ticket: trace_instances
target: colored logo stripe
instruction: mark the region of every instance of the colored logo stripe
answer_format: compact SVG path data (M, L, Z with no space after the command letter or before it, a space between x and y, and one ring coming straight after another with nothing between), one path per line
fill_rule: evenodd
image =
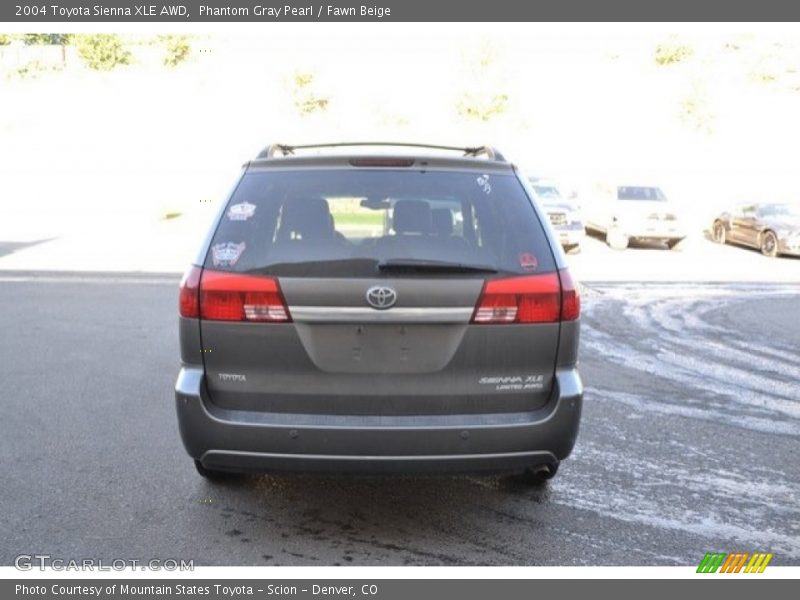
M748 557L750 556L749 553L733 553L728 555L727 559L724 563L720 571L722 573L738 573L741 569Z
M773 553L754 553L744 572L747 573L763 573L773 556Z
M715 573L727 555L723 553L706 553L697 570L698 573Z
M737 573L741 572L744 566L743 573L763 573L773 556L773 553L733 553L729 554L723 553L706 553L696 572L701 573Z

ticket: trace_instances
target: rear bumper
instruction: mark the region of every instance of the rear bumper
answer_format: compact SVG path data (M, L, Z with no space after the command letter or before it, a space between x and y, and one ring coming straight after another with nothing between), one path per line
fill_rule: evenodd
M473 415L436 415L396 417L290 414L223 410L207 400L202 369L185 367L180 371L176 385L176 406L181 437L189 455L211 469L261 471L393 473L492 472L513 471L540 464L560 461L571 453L578 431L584 391L577 370L559 370L551 399L545 407L534 412Z
M657 222L653 223L637 223L635 224L627 223L621 227L627 237L638 239L662 240L669 239L681 239L686 236L686 232L681 226L668 224L669 222Z
M582 225L579 229L575 228L556 228L556 232L560 243L564 246L570 246L579 245L583 240L585 236L585 231Z
M793 238L790 240L783 239L779 240L779 247L778 249L780 254L790 255L795 256L800 256L800 238Z

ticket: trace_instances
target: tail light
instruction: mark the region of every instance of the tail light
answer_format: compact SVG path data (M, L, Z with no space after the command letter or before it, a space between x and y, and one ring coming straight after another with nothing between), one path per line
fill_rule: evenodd
M490 280L486 282L471 322L477 324L544 323L578 319L580 311L579 295L567 270L552 273Z
M202 270L198 267L193 267L184 277L180 290L180 312L182 316L222 321L277 322L290 322L291 318L277 280L270 277L254 276L209 270Z
M291 321L288 309L276 279L269 277L242 275L242 274L205 270L201 279L200 292L200 319L231 321L285 322Z
M202 270L200 267L192 266L184 275L181 281L179 291L179 309L181 317L194 318L199 317L199 287Z
M561 321L567 321L577 320L580 316L580 294L578 288L567 269L563 269L558 272L561 284L562 295L561 304Z

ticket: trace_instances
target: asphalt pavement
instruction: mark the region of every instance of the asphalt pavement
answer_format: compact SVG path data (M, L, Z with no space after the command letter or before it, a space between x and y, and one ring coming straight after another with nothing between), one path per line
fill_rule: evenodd
M177 368L176 275L33 274L0 272L0 394L4 413L0 423L0 564L11 564L18 554L45 553L58 558L193 559L197 565L694 565L708 552L773 551L773 564L800 564L800 356L800 298L796 284L778 283L661 284L657 283L590 283L585 286L581 358L586 392L582 428L575 451L552 481L542 488L528 488L511 478L368 478L289 476L254 476L214 485L197 476L179 441L172 392Z

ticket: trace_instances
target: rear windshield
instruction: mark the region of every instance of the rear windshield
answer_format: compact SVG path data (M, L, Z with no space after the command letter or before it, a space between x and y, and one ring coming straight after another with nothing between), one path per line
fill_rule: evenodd
M618 187L618 200L637 200L660 201L667 201L666 197L660 189L656 187Z
M535 191L541 198L545 199L549 199L556 200L560 199L560 194L557 188L553 186L540 186L534 184L533 186Z
M366 169L334 169L255 172L246 173L232 196L215 233L205 264L206 268L293 277L375 277L389 263L410 265L405 273L392 272L392 277L401 274L422 275L431 272L430 265L460 266L465 268L443 271L457 273L483 272L515 273L550 272L556 267L542 227L521 184L513 175L483 175L473 172Z

